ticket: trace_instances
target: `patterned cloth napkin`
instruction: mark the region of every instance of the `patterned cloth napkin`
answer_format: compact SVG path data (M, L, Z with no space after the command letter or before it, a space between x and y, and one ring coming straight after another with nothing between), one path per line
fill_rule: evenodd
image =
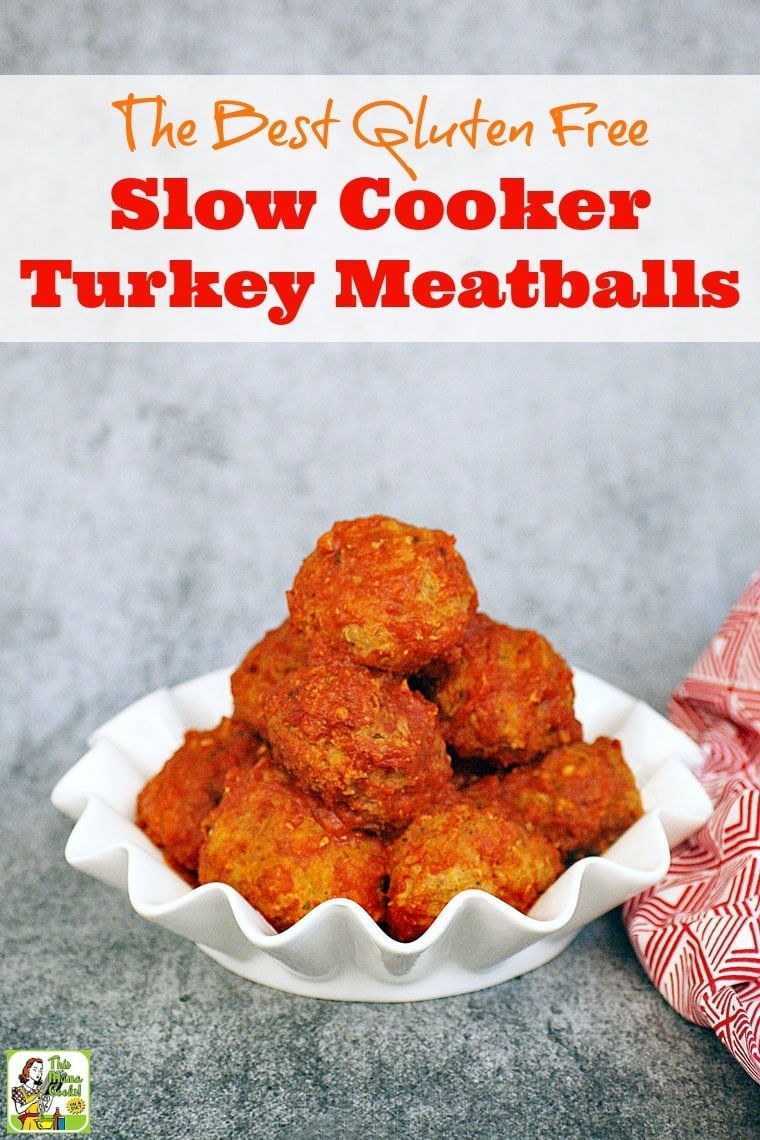
M715 805L715 813L701 829L673 852L670 870L662 882L626 903L622 913L635 951L650 978L670 1004L687 1019L710 1028L756 1081L760 1082L760 575L758 571L736 606L672 698L669 712L673 722L700 743L706 756L698 775Z

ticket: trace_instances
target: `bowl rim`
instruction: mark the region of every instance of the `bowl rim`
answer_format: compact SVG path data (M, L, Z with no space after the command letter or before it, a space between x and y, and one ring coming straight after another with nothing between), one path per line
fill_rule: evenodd
M586 857L569 867L526 915L477 888L463 891L450 900L426 932L411 943L398 942L378 926L359 904L347 899L327 899L287 930L277 932L229 885L214 882L193 888L167 866L161 853L134 824L134 806L138 789L178 746L186 729L211 727L232 710L228 667L146 694L116 714L89 735L88 750L57 782L50 796L55 807L75 821L64 852L69 865L127 892L132 908L143 917L195 942L204 952L234 973L280 990L340 1000L405 1001L472 991L536 968L560 953L587 923L662 879L669 867L671 848L701 826L712 812L712 804L693 773L703 758L700 747L647 704L581 669L573 669L577 713L590 740L602 734L620 738L645 800L645 815L602 855Z

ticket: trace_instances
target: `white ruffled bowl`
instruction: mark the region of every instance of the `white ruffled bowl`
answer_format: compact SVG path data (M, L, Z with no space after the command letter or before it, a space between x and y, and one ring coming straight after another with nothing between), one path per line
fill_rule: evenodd
M197 943L200 949L228 969L255 982L292 993L337 1000L408 1001L442 997L485 988L534 969L561 953L583 926L661 879L669 867L670 851L707 820L713 805L692 773L703 757L694 743L650 707L589 674L575 670L576 712L588 741L602 734L619 738L642 794L646 814L601 857L584 858L570 867L539 900L527 916L480 890L465 890L450 901L428 931L413 943L401 944L384 933L358 904L344 899L328 900L283 933L275 933L267 921L229 885L209 884L192 889L166 865L159 851L134 823L136 797L141 787L177 748L187 728L210 728L231 711L229 671L220 671L172 688L157 691L134 703L91 735L89 751L61 778L52 793L52 804L76 821L64 853L70 865L126 892L139 915Z

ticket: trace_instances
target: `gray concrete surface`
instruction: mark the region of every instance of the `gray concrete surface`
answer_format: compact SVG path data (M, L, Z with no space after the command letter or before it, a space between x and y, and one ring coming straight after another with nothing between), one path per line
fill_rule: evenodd
M100 1137L409 1137L750 1140L760 1134L760 1090L709 1032L685 1023L657 994L638 967L616 913L593 923L560 958L532 974L478 994L398 1007L326 1003L256 987L226 972L194 948L133 915L125 898L68 868L62 854L70 824L49 805L50 788L80 754L89 731L141 693L235 661L284 611L284 593L301 558L333 519L379 510L455 532L480 590L482 605L496 617L541 628L571 660L664 709L669 693L721 620L756 566L760 549L760 386L758 346L276 346L0 345L0 773L4 809L0 823L0 1036L5 1048L88 1048L92 1051L93 1135ZM577 4L311 3L87 2L65 6L5 0L0 11L0 66L4 72L559 71L755 71L758 3Z

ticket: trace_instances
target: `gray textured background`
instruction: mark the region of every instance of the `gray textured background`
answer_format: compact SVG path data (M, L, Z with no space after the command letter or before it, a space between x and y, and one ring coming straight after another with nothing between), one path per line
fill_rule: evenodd
M571 660L665 709L669 693L730 607L758 561L760 545L760 383L757 346L273 346L0 346L0 671L2 792L0 1038L8 1048L90 1047L96 1136L205 1137L664 1137L745 1140L760 1135L760 1091L710 1034L679 1019L645 980L615 914L592 924L560 958L532 975L477 994L419 1005L365 1006L294 998L244 982L132 914L125 898L68 869L61 856L70 825L48 805L49 789L82 751L87 732L143 692L231 662L284 613L283 593L304 554L334 519L378 510L454 532L492 616L542 629ZM132 2L47 3L4 0L0 12L0 67L3 72L756 72L760 9L757 3L479 3Z

